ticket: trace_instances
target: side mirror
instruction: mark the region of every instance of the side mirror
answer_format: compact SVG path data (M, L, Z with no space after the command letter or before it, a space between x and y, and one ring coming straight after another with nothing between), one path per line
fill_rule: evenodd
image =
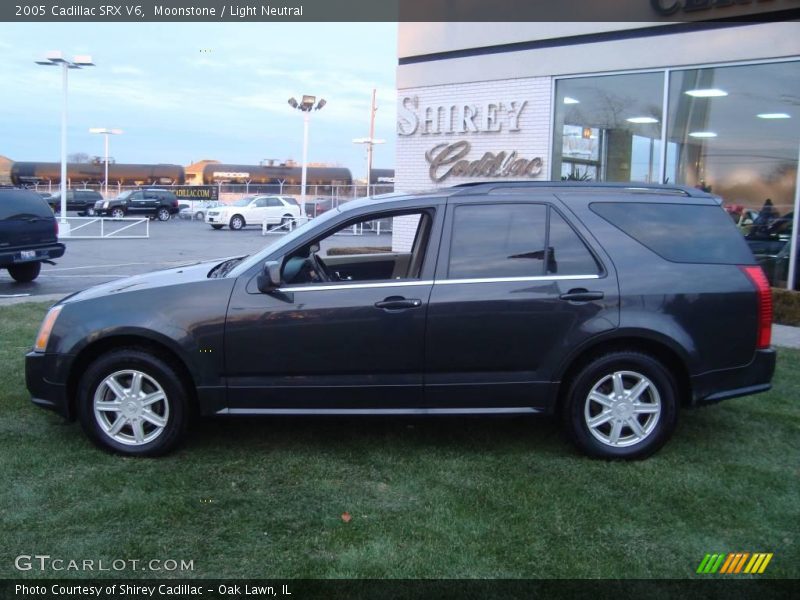
M262 273L257 278L257 288L263 293L269 293L278 289L281 284L281 261L268 261L264 263Z

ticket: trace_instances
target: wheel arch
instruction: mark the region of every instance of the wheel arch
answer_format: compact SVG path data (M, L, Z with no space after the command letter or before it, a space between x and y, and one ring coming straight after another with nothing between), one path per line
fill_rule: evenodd
M243 214L237 212L232 215L231 216L228 221L228 225L230 229L230 224L233 220L234 218L239 217L242 219L243 227L247 226L247 220Z
M83 347L75 357L70 366L66 386L68 402L68 419L74 419L77 414L77 391L81 376L95 359L109 351L126 348L138 348L154 354L164 360L174 368L176 373L184 384L188 393L188 402L192 411L198 411L198 402L196 384L190 370L178 352L162 341L137 333L116 333L95 340Z
M578 349L560 365L555 378L559 383L555 401L554 412L559 410L574 375L587 364L600 355L616 351L636 351L651 355L665 365L675 377L681 406L689 406L692 402L692 388L689 366L690 362L689 355L686 351L662 336L653 333L632 330L618 332L614 335L595 339Z

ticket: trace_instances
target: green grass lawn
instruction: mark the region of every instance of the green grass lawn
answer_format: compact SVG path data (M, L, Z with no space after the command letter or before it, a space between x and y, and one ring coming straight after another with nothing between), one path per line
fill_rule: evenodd
M66 559L193 559L193 577L274 577L443 578L488 577L641 578L691 577L706 552L775 552L765 577L800 577L798 530L800 522L800 352L781 350L773 392L683 413L675 438L652 459L635 463L602 462L582 458L562 438L554 420L542 418L397 418L216 420L198 423L179 452L156 460L118 458L99 451L89 443L78 426L31 405L24 384L23 360L46 306L25 304L0 308L0 577L43 576L14 571L13 558L20 554L45 554ZM115 576L159 576L155 573L121 572Z

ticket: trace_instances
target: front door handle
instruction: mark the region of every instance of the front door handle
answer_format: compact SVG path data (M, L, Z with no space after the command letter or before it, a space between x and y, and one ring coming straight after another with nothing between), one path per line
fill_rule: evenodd
M420 307L423 302L419 299L409 299L399 296L392 296L375 303L375 307L387 310L401 310Z
M575 288L559 296L562 300L578 302L585 302L599 300L603 299L604 295L603 291L590 291L583 288Z

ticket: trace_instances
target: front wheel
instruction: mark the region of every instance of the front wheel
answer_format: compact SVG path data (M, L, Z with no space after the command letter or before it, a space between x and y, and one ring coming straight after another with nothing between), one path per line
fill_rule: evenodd
M218 230L222 229L223 225L216 224L212 224L211 226L214 230Z
M229 227L233 230L241 230L245 226L245 222L243 217L239 215L234 215L231 219L229 223Z
M88 437L97 445L106 450L129 456L158 456L173 450L180 442L186 430L188 412L186 388L171 364L152 354L136 348L126 348L112 351L101 356L88 367L80 381L77 395L79 420Z
M652 356L634 351L616 351L601 356L586 364L574 377L564 400L562 416L567 433L573 443L587 455L598 458L641 459L651 455L666 443L677 426L678 409L677 388L674 376L665 365Z
M32 262L30 263L26 263L9 266L8 269L10 276L16 281L20 283L25 283L30 282L36 279L40 273L41 269L41 262Z
M124 209L120 208L113 208L110 213L112 218L116 219L120 219L124 218L125 214L125 213Z
M166 208L162 207L157 210L156 216L159 221L164 222L170 220L170 211Z

